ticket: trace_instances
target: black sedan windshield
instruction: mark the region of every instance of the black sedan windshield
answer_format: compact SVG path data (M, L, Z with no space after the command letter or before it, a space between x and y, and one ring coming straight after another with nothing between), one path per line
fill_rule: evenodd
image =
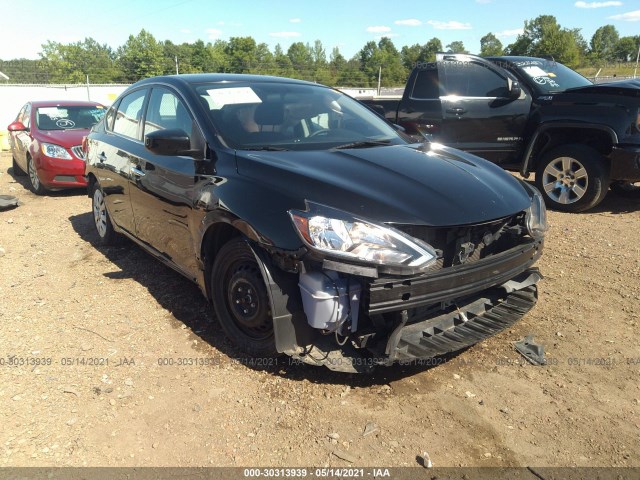
M528 60L520 62L516 62L516 68L520 73L520 75L531 79L539 94L545 94L563 92L568 89L592 85L590 81L581 75L567 67L554 61L546 60Z
M250 84L237 83L211 84L199 86L196 90L207 107L219 133L227 144L235 149L256 150L310 150L352 146L363 149L369 146L406 143L388 123L355 100L334 90L320 86L288 84L271 82L257 83Z

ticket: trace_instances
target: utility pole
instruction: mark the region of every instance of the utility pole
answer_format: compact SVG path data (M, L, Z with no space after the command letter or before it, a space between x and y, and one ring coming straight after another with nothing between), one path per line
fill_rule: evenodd
M378 82L377 89L377 96L380 96L381 88L381 65L379 68Z
M636 76L638 68L638 63L640 59L640 46L639 44L638 52L636 60L636 65L634 71L634 78L635 80Z
M175 62L176 74L177 75L179 74L178 59L177 55L173 58L175 58Z
M90 94L89 77L87 73L86 77L86 81L87 95L89 101L91 101Z

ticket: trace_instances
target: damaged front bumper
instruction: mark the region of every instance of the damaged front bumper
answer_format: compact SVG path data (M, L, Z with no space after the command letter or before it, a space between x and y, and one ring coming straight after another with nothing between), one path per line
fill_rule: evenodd
M404 277L371 279L363 285L360 316L371 320L369 326L362 322L363 327L352 333L343 345L336 344L333 335L316 336L313 341L285 353L305 363L325 366L332 370L348 372L366 372L378 365L417 362L466 348L491 336L512 325L530 310L537 301L537 283L542 277L537 268L531 267L542 253L542 241L532 241L502 253L467 265L460 265L409 278Z
M450 311L421 321L412 321L404 310L402 314L400 323L389 337L380 363L387 365L397 362L410 362L421 359L431 358L463 349L492 336L512 325L528 312L537 302L537 283L542 277L537 269L533 268L524 272L517 277L487 291L481 295L459 300L451 307Z

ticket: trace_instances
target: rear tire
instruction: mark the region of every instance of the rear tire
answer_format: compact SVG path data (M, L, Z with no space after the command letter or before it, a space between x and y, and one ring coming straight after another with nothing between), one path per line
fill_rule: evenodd
M535 181L537 187L542 194L548 207L555 210L570 212L582 212L595 206L603 200L608 190L609 182L608 169L604 159L596 150L584 145L575 144L557 147L545 154L537 165Z
M94 222L94 226L98 235L98 243L103 246L108 246L118 244L119 236L118 234L114 229L106 207L104 193L97 182L93 184L92 199L92 210Z
M254 357L274 357L278 355L275 345L275 338L268 292L260 269L252 250L243 238L234 238L224 245L217 254L213 265L211 279L211 295L217 318L226 335L243 351Z
M19 176L21 177L26 175L26 171L25 173L18 165L15 159L16 158L12 156L12 169L13 175L17 177Z

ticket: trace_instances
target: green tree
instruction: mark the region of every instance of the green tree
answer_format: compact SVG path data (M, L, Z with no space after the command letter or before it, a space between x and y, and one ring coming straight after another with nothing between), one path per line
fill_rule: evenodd
M453 41L453 42L446 46L447 50L447 53L458 53L466 54L470 53L466 50L462 41Z
M227 42L222 40L217 40L212 44L207 44L207 49L209 53L211 64L208 71L213 72L220 72L220 73L228 71L229 65L229 60L226 53L227 47Z
M119 73L115 64L113 51L106 45L101 45L95 40L87 37L84 41L68 44L49 41L42 45L41 57L49 72L49 80L56 83L85 83L88 75L91 83L111 83Z
M434 37L423 45L415 44L411 46L405 46L401 49L400 54L404 66L407 70L411 70L415 66L417 62L431 62L435 61L437 53L444 51L441 40L436 37Z
M294 71L293 78L308 79L313 76L313 57L310 46L300 42L293 42L287 51L287 55L291 62Z
M611 62L616 60L616 47L619 41L619 35L616 29L613 25L606 25L597 29L593 35L590 42L590 52L592 60L597 61Z
M488 33L480 39L480 44L481 48L480 53L481 56L498 56L502 55L504 50L501 41L492 33Z
M567 29L560 26L554 16L548 15L541 15L532 20L524 22L524 32L518 36L515 42L507 47L507 53L511 55L528 55L542 57L552 57L562 63L574 68L579 65L587 44L582 37L579 29Z
M252 70L250 69L256 66L257 45L255 41L252 37L231 37L225 46L224 51L228 64L228 71L232 73L246 73Z
M117 50L117 62L122 72L122 80L129 82L133 82L148 77L162 74L164 69L163 46L155 40L152 34L143 29L137 36L130 35L126 43Z
M289 57L283 50L280 44L277 44L274 49L274 61L277 71L277 75L286 77L290 77L294 74L294 70L293 66Z
M623 62L631 61L635 61L637 57L640 46L640 35L636 36L627 36L620 38L615 47L615 60Z

